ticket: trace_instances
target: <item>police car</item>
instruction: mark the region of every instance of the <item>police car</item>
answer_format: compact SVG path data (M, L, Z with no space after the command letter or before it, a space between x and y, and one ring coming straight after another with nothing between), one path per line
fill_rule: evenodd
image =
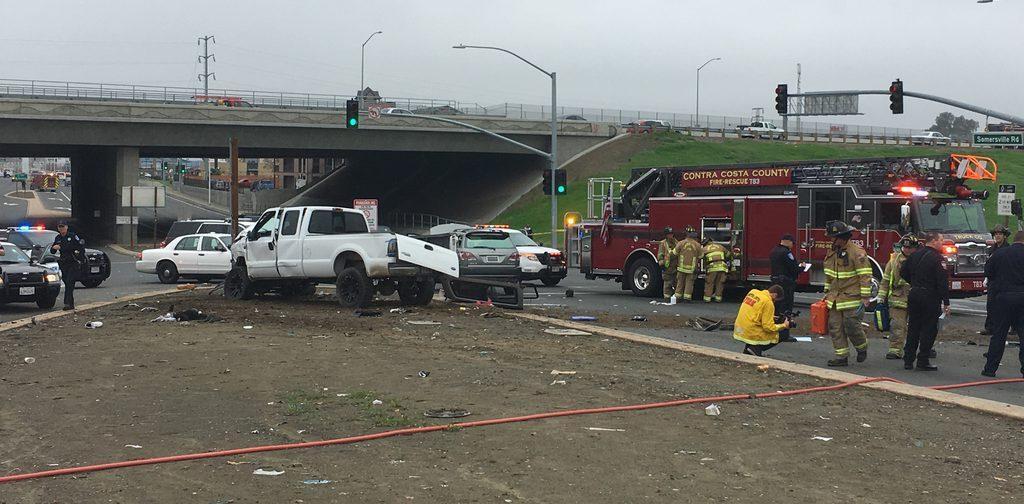
M39 308L48 309L54 306L61 287L60 275L35 262L23 251L12 242L0 242L0 248L3 252L0 256L0 305L15 302L35 302Z
M52 230L48 230L43 226L27 226L13 227L0 230L0 240L12 243L18 247L36 261L50 267L56 263L56 256L50 252L50 247L58 233ZM78 281L86 287L91 288L97 287L111 275L111 263L107 254L100 250L85 248L87 263L80 272Z
M567 276L566 257L560 250L554 248L541 246L524 233L518 230L505 228L520 255L520 264L522 271L522 280L540 280L545 286L554 286Z

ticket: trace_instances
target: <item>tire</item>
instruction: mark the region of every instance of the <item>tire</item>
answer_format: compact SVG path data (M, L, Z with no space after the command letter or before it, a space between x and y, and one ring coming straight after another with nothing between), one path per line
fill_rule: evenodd
M424 306L430 303L434 294L435 281L431 279L429 280L405 281L399 281L397 289L402 305L411 305Z
M651 258L645 256L635 261L629 266L626 276L624 280L635 295L641 297L654 297L661 294L661 272L656 262Z
M557 286L561 279L562 278L557 277L553 277L546 273L542 273L539 277L544 286L551 287Z
M367 306L372 302L374 294L374 288L372 283L364 271L360 268L353 267L349 267L342 270L337 277L336 284L338 301L341 306L349 308L362 308Z
M162 261L157 264L157 274L161 283L168 284L172 284L177 283L179 276L178 270L172 261Z
M84 287L89 288L95 288L99 286L103 281L102 279L89 279L87 280L80 280L80 282Z
M246 267L242 265L240 266L234 266L228 273L225 278L224 285L224 294L226 298L236 300L251 300L255 295L255 289L253 288L252 281L248 278Z
M45 295L38 296L36 302L38 308L43 309L50 309L54 307L56 303L57 298L57 294L52 295L44 294Z

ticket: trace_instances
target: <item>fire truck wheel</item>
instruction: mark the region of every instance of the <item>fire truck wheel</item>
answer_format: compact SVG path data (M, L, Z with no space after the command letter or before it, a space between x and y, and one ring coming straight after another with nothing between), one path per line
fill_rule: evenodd
M661 280L660 269L655 261L649 257L642 257L632 262L628 269L625 281L627 282L634 295L642 297L653 297L660 293L662 287Z

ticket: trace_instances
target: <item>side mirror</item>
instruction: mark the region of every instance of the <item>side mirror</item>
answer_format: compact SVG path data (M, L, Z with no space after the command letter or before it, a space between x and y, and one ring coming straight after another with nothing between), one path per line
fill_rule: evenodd
M256 233L253 231L247 231L245 235L247 241L253 241L257 239Z
M900 208L900 225L902 229L910 229L910 205L905 203Z
M544 246L544 242L540 241L538 242L538 246L542 247Z
M45 255L38 261L41 263L54 263L58 261L59 260L55 257L57 256L49 255Z

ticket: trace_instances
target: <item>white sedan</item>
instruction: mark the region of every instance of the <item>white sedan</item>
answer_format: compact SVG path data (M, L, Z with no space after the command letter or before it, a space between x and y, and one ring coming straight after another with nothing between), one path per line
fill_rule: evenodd
M211 234L191 234L178 237L162 248L145 250L137 255L136 270L143 273L156 274L161 282L169 284L176 283L180 277L188 277L203 281L213 277L224 277L231 268L231 256L228 250L231 243L230 235L209 233Z
M950 138L942 135L941 133L934 131L926 131L921 133L911 136L911 143L917 145L950 145Z

